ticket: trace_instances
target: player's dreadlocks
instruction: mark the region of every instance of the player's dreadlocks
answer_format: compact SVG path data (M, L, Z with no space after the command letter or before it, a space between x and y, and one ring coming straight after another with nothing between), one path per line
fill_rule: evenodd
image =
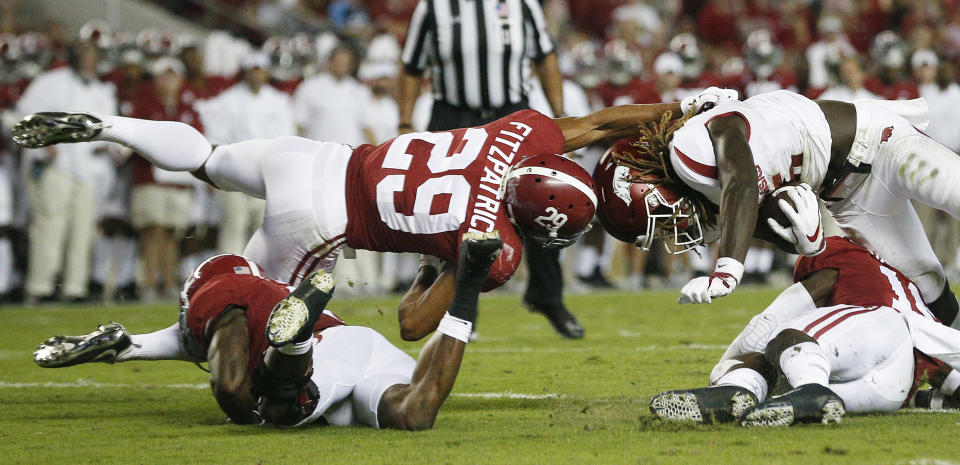
M629 179L630 182L663 185L676 191L683 192L685 196L694 206L699 215L701 223L707 227L715 227L718 208L706 199L702 194L688 187L678 180L676 174L668 160L669 156L669 144L672 139L674 132L696 113L691 111L672 122L672 112L667 111L659 121L652 121L645 123L638 138L632 145L636 148L636 152L614 153L614 159L617 164L636 170L638 174Z

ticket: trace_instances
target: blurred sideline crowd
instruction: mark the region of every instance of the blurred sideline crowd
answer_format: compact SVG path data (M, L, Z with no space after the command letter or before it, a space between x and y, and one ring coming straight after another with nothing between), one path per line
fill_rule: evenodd
M26 114L60 108L187 123L202 131L213 144L290 135L357 145L382 143L397 135L397 106L394 96L400 51L416 0L219 0L223 7L241 11L246 33L208 19L211 2L163 0L165 8L213 28L202 38L155 29L136 31L114 30L104 21L89 21L75 35L55 26L19 31L7 7L0 18L0 121L6 129ZM909 2L898 0L665 0L546 0L544 6L557 43L564 84L565 114L575 117L612 104L672 102L712 85L739 89L742 98L777 89L792 89L810 97L850 101L862 98L910 99L925 96L932 112L928 134L955 151L960 150L960 85L956 82L960 55L960 0ZM240 253L262 218L263 202L241 194L216 191L185 173L164 172L130 151L105 143L70 144L34 150L18 149L5 133L0 151L0 302L73 302L167 298L177 295L180 282L200 261L216 253ZM682 256L669 255L658 245L648 254L610 239L598 227L564 255L565 275L572 290L620 288L636 291L680 285L713 262L708 248ZM356 259L340 260L338 294L373 295L405 291L417 272L417 256L358 251ZM957 275L960 228L951 216L918 205L934 248L950 274ZM746 259L747 282L761 283L787 279L794 259L758 242ZM414 110L414 130L425 130L432 99L427 78ZM590 171L607 147L589 147L570 155ZM530 106L550 115L549 106L534 82Z

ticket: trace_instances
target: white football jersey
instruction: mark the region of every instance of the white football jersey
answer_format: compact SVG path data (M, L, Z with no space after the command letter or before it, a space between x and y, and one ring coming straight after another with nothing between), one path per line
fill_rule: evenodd
M785 182L798 180L805 182L817 191L823 181L830 159L831 138L829 126L821 109L814 101L790 91L782 90L761 94L743 101L727 102L692 118L674 133L670 148L670 162L682 182L706 196L713 203L719 205L721 189L717 171L717 157L706 125L714 118L738 113L746 122L748 143L756 166L760 200Z

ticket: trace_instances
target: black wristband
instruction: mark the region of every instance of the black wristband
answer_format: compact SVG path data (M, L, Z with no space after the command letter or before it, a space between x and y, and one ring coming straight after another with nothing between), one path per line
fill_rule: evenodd
M479 297L479 289L465 289L458 285L452 302L447 311L450 315L473 324L476 320L478 312L477 308Z

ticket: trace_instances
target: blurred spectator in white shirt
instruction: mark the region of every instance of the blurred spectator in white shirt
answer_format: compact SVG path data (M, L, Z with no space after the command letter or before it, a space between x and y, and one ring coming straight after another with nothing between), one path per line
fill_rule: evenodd
M30 258L25 286L32 300L52 301L55 297L55 278L63 267L63 298L69 301L79 301L86 297L92 247L97 217L96 186L102 182L93 159L107 150L106 143L77 143L24 151L28 195L31 216L29 228L30 244ZM105 115L115 115L117 106L114 85L99 81L96 70L100 58L94 44L78 43L71 48L70 66L56 69L38 76L25 91L18 104L17 112L21 115L44 111L87 111Z
M957 129L956 122L960 120L960 86L953 75L950 62L941 64L937 54L928 49L921 49L914 52L911 58L911 65L919 90L920 96L926 99L930 112L930 122L925 132L931 137L955 151L960 151L960 133Z
M262 139L296 135L296 125L293 118L293 105L289 96L268 84L270 64L269 59L264 53L250 54L242 60L243 80L217 96L198 105L199 114L209 140L215 145L228 144L253 139ZM240 254L251 236L261 224L264 208L264 201L238 192L219 191L220 211L220 223L218 246L220 253Z
M365 111L363 129L367 143L380 144L396 136L398 121L398 112L396 100L393 95L396 85L397 65L395 61L366 61L360 66L358 74L360 79L367 85L370 91L370 101Z
M824 88L837 81L831 81L831 73L830 68L840 62L843 57L856 55L856 51L846 37L841 19L835 16L825 16L818 22L818 29L822 39L810 45L806 52L806 57L809 64L809 86L815 88Z
M369 57L359 68L358 77L369 87L371 94L370 103L366 109L364 133L368 143L381 144L397 136L398 110L394 94L396 89L397 61L398 56L392 56L389 51L382 51L374 54L375 60ZM355 283L355 291L372 294L382 290L395 293L405 292L412 283L417 271L419 261L416 254L404 253L379 253L357 250L355 260L343 260L338 264L337 273Z
M336 142L356 146L366 142L363 132L365 113L370 101L370 91L352 76L356 67L357 55L352 49L345 47L338 47L331 52L326 71L303 81L294 95L294 101L296 120L301 129L303 136L311 139Z
M819 97L819 99L849 102L858 99L877 99L882 98L864 88L864 82L866 77L861 65L859 56L847 56L842 59L838 70L839 84L828 87Z

